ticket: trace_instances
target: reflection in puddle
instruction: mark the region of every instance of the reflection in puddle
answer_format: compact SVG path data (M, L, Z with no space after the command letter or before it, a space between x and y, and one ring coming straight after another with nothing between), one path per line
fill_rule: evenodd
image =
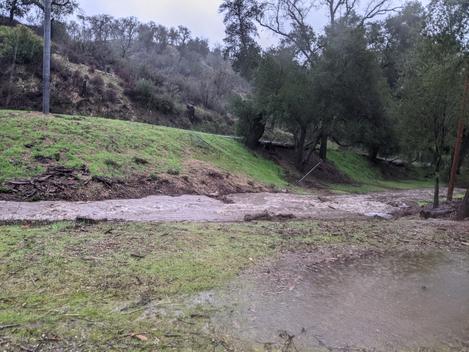
M349 347L382 350L415 349L421 347L441 347L469 343L469 255L442 253L397 255L378 259L366 259L337 266L304 271L293 268L284 274L289 285L279 285L278 275L265 274L255 278L243 277L229 293L222 294L219 302L224 308L212 322L221 329L221 333L231 336L244 346L290 346L302 351L328 347L342 349Z

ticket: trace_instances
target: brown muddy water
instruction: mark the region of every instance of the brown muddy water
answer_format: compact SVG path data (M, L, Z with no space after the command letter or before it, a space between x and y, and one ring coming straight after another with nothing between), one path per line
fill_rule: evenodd
M398 351L405 350L420 351L425 347L435 351L448 350L469 351L469 254L441 252L423 254L410 253L397 255L388 255L384 258L362 259L349 263L330 266L299 269L292 267L280 275L264 269L259 273L240 277L227 292L214 294L212 304L218 306L218 312L212 321L218 333L228 338L241 350L279 351ZM281 267L286 268L285 262Z
M256 193L234 194L226 196L224 201L197 195L185 195L176 197L164 196L152 196L140 199L124 199L88 202L47 201L41 202L20 202L0 201L0 221L51 221L74 220L80 218L96 220L143 221L163 221L222 222L243 221L246 216L267 213L273 216L292 215L300 219L334 219L353 218L361 216L372 217L392 218L394 212L409 208L411 204L421 200L429 200L433 197L430 189L421 190L394 191L365 194L337 195L324 196L274 193Z

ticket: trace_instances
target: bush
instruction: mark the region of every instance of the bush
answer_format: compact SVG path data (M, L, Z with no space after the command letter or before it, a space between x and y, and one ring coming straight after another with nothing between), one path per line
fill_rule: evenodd
M160 98L156 98L156 102L157 110L165 114L169 114L174 112L175 110L175 106L173 101L169 98L163 97L158 97Z
M125 94L129 96L133 100L143 105L146 109L159 111L165 114L169 114L175 112L175 106L173 102L170 98L163 96L159 96L153 83L144 79L140 79L136 84L134 88L126 89Z
M6 27L4 26L0 27L0 60L10 62L12 62L16 48L16 64L36 65L41 63L42 59L42 40L29 29L21 25L14 27Z
M118 95L116 91L117 90L111 89L106 89L104 93L104 99L109 102L114 103L116 103L118 100Z
M138 80L135 86L135 94L137 98L138 99L147 104L149 104L155 92L155 88L153 84L149 81L145 79L141 79L139 80Z
M237 130L237 134L242 137L245 144L250 148L255 148L258 146L260 138L262 137L265 131L265 120L255 101L251 99L244 99L237 97L231 102L231 111L238 117Z
M97 75L95 77L94 75L90 82L94 87L102 89L103 87L104 89L105 84L104 80L101 76Z

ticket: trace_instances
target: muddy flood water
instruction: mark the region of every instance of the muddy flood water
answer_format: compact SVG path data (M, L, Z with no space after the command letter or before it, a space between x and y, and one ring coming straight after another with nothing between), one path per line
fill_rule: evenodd
M279 275L268 270L240 277L227 292L214 295L214 304L220 306L212 324L218 327L220 333L230 338L243 350L322 351L352 351L356 350L383 351L420 350L423 346L437 350L469 350L469 257L467 253L432 252L424 254L411 254L389 255L383 258L362 259L349 263L323 267L306 268L299 270L284 263L280 266L286 271Z

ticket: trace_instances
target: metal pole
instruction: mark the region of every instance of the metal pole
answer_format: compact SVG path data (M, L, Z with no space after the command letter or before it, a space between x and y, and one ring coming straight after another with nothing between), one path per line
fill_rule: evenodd
M311 169L305 176L298 181L297 180L297 184L299 184L301 182L307 177L321 165L323 161L321 160L318 164Z
M44 0L44 21L43 25L44 31L44 37L43 60L43 114L49 114L50 110L50 84L51 50L51 0Z
M466 76L462 107L462 115L458 122L457 136L454 147L453 161L450 176L448 187L447 201L452 201L453 199L454 190L457 177L457 171L460 159L461 148L462 144L464 129L464 122L466 110L466 104L469 91L469 78Z

